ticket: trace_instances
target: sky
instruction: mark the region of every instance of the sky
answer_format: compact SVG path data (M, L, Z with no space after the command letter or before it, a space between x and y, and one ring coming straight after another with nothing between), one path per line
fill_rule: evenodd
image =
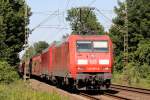
M114 17L115 15L113 11L114 7L117 6L117 0L26 0L27 2L27 3L31 9L32 15L30 18L30 21L29 28L32 29L34 28L42 22L43 20L48 19L45 23L43 23L40 27L35 29L29 37L29 45L31 45L39 41L45 41L49 43L49 44L54 41L56 40L60 40L63 35L71 33L71 30L68 22L66 22L65 18L67 15L67 10L73 7L77 7L86 6L94 7L100 10L103 14L103 15L99 13L96 10L95 12L97 16L98 21L104 26L106 32L109 29L112 23L111 21ZM106 18L107 16L109 18ZM105 15L106 17L104 17Z
M62 36L66 34L70 34L71 33L71 29L69 24L65 19L67 15L67 10L71 8L80 7L85 6L94 7L98 9L103 13L101 14L94 10L95 13L99 22L102 24L105 30L107 32L112 24L111 20L115 17L115 14L113 10L116 5L117 7L117 4L118 0L26 0L26 1L28 5L31 9L32 15L30 18L30 22L29 26L28 26L31 30L35 28L35 30L30 35L28 40L29 46L33 45L36 42L41 41L45 41L50 44L51 43L54 41L58 41L61 40ZM37 28L34 27L36 27L43 21L45 22L41 24L41 26ZM24 51L23 51L21 52L20 53L20 58L24 53Z

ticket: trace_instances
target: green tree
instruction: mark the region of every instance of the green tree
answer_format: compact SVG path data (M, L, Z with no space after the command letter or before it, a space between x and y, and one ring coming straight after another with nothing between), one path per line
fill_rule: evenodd
M104 34L104 29L103 27L98 21L95 14L90 8L86 7L83 7L79 8L73 8L69 10L68 11L67 15L66 20L69 21L73 32L71 33L74 34L80 34L84 35L87 34L91 35L100 34Z
M150 1L148 0L127 0L128 8L128 13L129 27L128 25L129 31L129 51L132 51L130 52L137 50L139 42L143 40L148 39L150 38Z
M150 40L142 40L144 41L140 41L140 44L139 42L138 47L136 51L135 52L135 60L139 62L140 62L141 66L142 65L145 63L148 63L146 64L150 65Z
M113 22L114 24L109 31L110 31L110 34L109 34L112 39L112 40L114 44L115 60L115 70L119 71L117 72L122 72L124 65L123 60L124 44L123 46L124 42L124 40L125 30L126 32L125 27L125 17L126 15L124 11L125 11L125 2L118 2L118 7L115 7L114 10L117 16L113 19Z
M118 73L119 72L127 73L126 75L131 79L136 77L136 79L143 78L147 79L150 73L150 54L149 56L150 48L150 25L150 2L147 0L127 0L124 2L118 2L118 4L119 6L114 9L117 16L113 20L114 25L111 27L110 32L111 33L110 36L111 36L115 46L115 50L114 50L116 55L115 59L116 59L115 69ZM124 40L123 38L125 34L125 25L125 3L127 3L128 30L129 42L128 40L129 49L128 47L129 53L128 51L129 59L129 63L125 67L124 69L122 63L123 58L123 54ZM134 74L129 75L128 73L129 71Z
M0 59L8 61L8 63L12 65L16 65L19 61L19 58L18 53L23 49L25 34L24 36L25 24L25 20L30 20L27 18L28 19L25 19L24 15L25 11L25 5L24 0L0 0ZM28 16L30 15L30 11L28 14ZM31 10L29 9L28 9L29 11Z
M42 51L43 50L47 48L48 48L49 44L47 42L43 41L40 41L34 44L34 48L36 53L35 54L41 53Z

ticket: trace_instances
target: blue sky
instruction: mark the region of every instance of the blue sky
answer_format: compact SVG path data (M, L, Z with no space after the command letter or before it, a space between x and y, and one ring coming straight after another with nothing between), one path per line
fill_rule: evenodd
M49 17L49 20L45 22L47 23L42 24L43 26L48 25L50 25L54 28L38 28L30 35L29 40L29 44L31 45L36 42L41 41L45 41L49 43L53 42L55 40L60 40L63 34L70 33L71 31L69 25L69 24L65 19L68 8L69 9L73 7L87 6L90 5L91 7L95 7L99 9L106 16L110 19L112 19L115 15L113 11L114 6L117 6L117 0L26 0L28 5L31 7L31 11L33 12L32 16L30 18L30 26L29 24L30 29L34 28L35 27L41 22L48 17ZM112 23L102 15L95 11L95 12L100 23L104 26L106 31L108 30ZM64 27L69 29L57 29L54 27L59 27L61 28ZM51 15L51 14L55 14L56 15Z

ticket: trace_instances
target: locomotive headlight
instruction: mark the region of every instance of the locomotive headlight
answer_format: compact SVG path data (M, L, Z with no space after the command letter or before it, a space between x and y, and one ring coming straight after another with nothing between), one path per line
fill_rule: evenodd
M99 64L106 65L110 64L109 63L109 60L105 59L106 60L99 60Z
M88 64L88 60L84 59L78 59L77 62L78 65L84 65Z

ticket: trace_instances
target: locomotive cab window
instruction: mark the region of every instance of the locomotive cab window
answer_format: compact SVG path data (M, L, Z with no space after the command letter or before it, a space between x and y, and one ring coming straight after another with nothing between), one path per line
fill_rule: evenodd
M108 41L93 41L93 48L94 52L108 52Z
M80 52L92 52L92 42L90 41L77 41L77 51Z

